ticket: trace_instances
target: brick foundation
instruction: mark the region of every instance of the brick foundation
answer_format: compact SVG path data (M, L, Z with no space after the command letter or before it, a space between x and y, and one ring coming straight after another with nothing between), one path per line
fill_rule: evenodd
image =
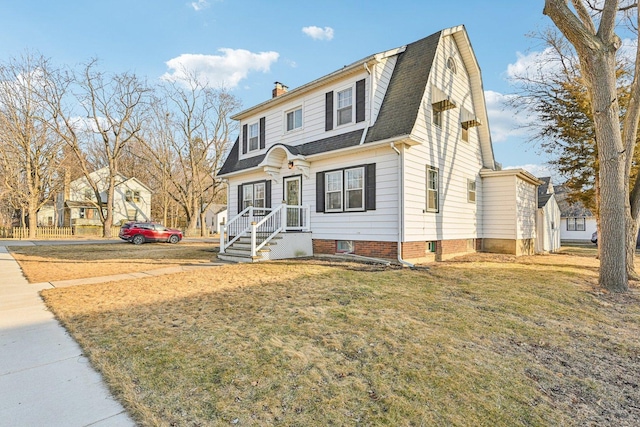
M428 242L424 241L406 242L402 243L402 259L421 261L431 261L435 260L440 261L462 254L478 251L482 248L482 243L481 239L460 239L456 240L436 241L436 253L428 251ZM397 259L397 242L369 241L354 241L354 254L363 256L390 259ZM313 239L313 248L314 254L335 254L337 251L337 240Z

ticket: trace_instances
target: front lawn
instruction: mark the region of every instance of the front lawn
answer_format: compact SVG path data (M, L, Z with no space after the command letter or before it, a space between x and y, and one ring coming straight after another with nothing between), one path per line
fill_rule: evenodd
M140 245L135 245L123 242L119 244L110 244L18 246L8 248L21 267L28 280L32 283L74 279L103 276L126 273L130 273L183 265L205 263L209 262L216 257L217 244L198 242L183 242L174 245L163 243L151 243Z
M625 296L603 295L592 289L597 280L597 261L592 256L558 255L516 258L478 255L465 262L438 263L429 272L346 263L311 261L234 265L145 279L47 290L42 293L46 303L79 342L116 395L140 425L425 425L513 426L518 425L638 425L640 421L640 308L637 287Z

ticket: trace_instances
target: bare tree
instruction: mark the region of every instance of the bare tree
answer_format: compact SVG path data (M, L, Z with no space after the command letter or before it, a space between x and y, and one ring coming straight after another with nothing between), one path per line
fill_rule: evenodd
M579 59L581 72L587 87L591 104L599 162L600 227L599 238L601 268L599 276L599 285L611 291L620 292L628 290L628 279L626 265L626 259L634 254L628 254L629 236L635 238L634 234L637 230L637 215L640 208L640 200L636 200L632 207L629 191L629 182L640 115L640 87L638 83L638 71L640 67L640 53L637 49L633 77L629 92L630 98L620 127L621 110L617 94L616 75L616 52L621 48L621 39L616 33L618 19L625 15L634 17L629 21L637 27L638 17L636 1L603 0L571 0L571 6L568 0L545 0L544 14L548 16L573 46ZM640 192L640 186L634 185L633 193ZM627 241L626 245L619 244Z
M61 148L61 141L49 125L52 118L45 106L46 88L55 83L51 78L56 72L45 57L27 54L18 59L14 58L0 65L0 169L2 173L2 185L9 190L12 202L21 207L23 223L26 210L30 238L36 237L37 221L37 213L54 195L58 176Z
M93 60L84 67L82 73L70 76L56 93L51 93L48 99L56 115L54 124L56 131L75 155L86 180L93 190L95 198L94 202L102 225L104 237L111 237L111 227L113 223L114 190L119 176L120 163L125 147L137 138L140 132L151 91L142 80L133 74L123 73L109 76L97 69L97 61ZM96 179L91 174L96 168L106 167L107 174ZM80 106L83 119L80 118L71 105L74 101Z
M236 129L229 116L241 106L239 100L225 90L210 88L193 74L185 73L187 77L178 81L166 83L160 90L160 97L154 102L155 110L153 131L146 135L144 139L154 157L163 185L167 187L168 194L182 207L187 219L187 233L194 233L199 219L201 226L201 235L205 235L204 219L209 206L219 198L224 188L222 181L216 177L230 143L230 136Z

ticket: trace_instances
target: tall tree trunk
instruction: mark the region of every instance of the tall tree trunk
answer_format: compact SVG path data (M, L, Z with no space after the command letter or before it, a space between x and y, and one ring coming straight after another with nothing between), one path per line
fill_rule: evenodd
M208 232L208 226L206 223L206 212L202 211L201 213L200 211L200 223L201 227L200 234L201 237L208 237L209 233Z
M620 126L618 102L611 102L617 98L614 70L615 52L592 56L583 66L589 81L595 128L595 132L598 137L598 156L600 168L599 178L600 186L600 227L598 242L600 249L600 266L599 285L609 291L623 292L628 290L627 264L626 260L627 254L626 245L621 245L620 242L627 242L627 225L630 221L629 191L626 185L625 174L624 151ZM607 85L600 84L607 81Z
M37 234L37 212L36 207L32 204L30 202L30 206L28 207L29 225L28 238L31 239L35 239Z

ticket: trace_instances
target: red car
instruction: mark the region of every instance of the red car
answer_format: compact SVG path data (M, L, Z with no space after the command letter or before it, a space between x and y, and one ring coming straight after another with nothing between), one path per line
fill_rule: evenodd
M130 222L123 225L120 230L119 237L124 240L138 245L147 242L166 242L175 244L182 240L183 236L182 230L167 228L160 224L149 222Z

